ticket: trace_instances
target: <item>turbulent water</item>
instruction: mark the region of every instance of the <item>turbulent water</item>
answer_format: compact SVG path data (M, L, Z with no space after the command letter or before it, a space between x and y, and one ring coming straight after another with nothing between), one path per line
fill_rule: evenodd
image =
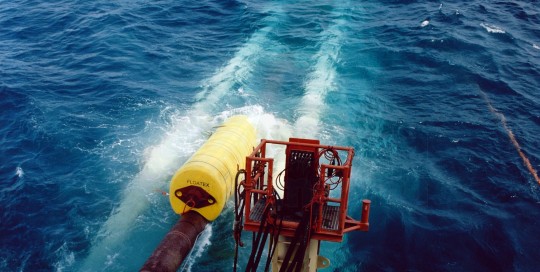
M204 142L214 127L233 114L247 114L258 129L259 137L286 140L289 136L318 138L325 144L354 146L355 153L349 214L359 219L361 198L372 199L370 231L350 233L342 244L324 243L320 254L331 258L332 267L322 271L536 271L540 265L540 182L537 171L540 167L540 3L536 1L281 1L192 1L182 0L140 1L13 0L0 2L0 271L137 271L178 218L163 195L174 172ZM181 271L231 271L233 262L232 207L230 202L222 215L205 230Z

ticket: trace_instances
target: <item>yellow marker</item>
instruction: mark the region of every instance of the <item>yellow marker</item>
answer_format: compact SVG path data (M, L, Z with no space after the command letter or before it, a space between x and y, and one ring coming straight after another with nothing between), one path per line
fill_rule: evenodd
M195 211L202 215L206 220L213 221L219 216L226 202L234 191L234 179L238 169L244 169L246 158L252 151L256 140L256 132L246 116L233 116L217 129L207 141L176 173L172 179L169 192L169 200L174 211L179 215L189 211Z

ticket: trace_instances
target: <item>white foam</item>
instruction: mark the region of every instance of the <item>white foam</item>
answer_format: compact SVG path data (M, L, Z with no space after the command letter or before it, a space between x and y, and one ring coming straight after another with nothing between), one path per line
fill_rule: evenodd
M336 90L335 81L336 65L339 61L339 57L341 42L343 34L341 30L346 23L344 19L336 19L332 25L323 32L322 37L322 43L318 52L315 56L315 63L311 73L307 76L307 80L304 87L305 89L304 95L301 100L298 112L299 116L296 121L294 127L294 135L298 137L312 138L316 138L319 132L320 122L320 115L326 109L325 104L325 100L328 93Z
M259 139L266 139L286 141L292 136L292 126L285 120L276 117L272 114L264 112L263 108L260 106L251 111L252 113L248 115L251 122L255 127L257 131L257 135ZM274 165L273 169L274 177L285 168L285 148L281 146L270 145L266 147L267 157L274 159ZM279 187L275 186L277 193L283 198L283 192Z
M81 271L93 271L95 266L111 266L118 257L116 250L128 236L133 225L137 219L147 208L153 202L151 198L160 197L153 192L157 188L162 188L168 185L170 177L184 161L188 159L206 139L206 132L217 126L232 115L245 114L256 128L259 138L267 138L283 140L288 138L292 132L290 126L285 120L277 118L273 115L265 112L261 105L254 105L223 111L210 118L206 116L180 116L172 117L172 126L166 134L160 144L150 148L145 152L146 160L143 168L129 185L125 192L121 202L101 228L99 236L89 254L82 267ZM285 163L278 155L268 152L268 156L276 157L276 168ZM202 240L210 239L211 229L206 232L207 237ZM203 250L204 246L198 249Z
M249 120L256 130L258 139L266 139L286 141L293 135L292 132L293 130L291 125L287 120L276 117L274 114L266 112L262 106L258 105L250 105L223 112L219 118L225 120L230 116L240 114L247 115ZM284 148L277 147L276 145L268 145L266 152L268 158L274 158L274 174L284 169L285 163L284 154Z
M256 105L243 107L238 109L238 114L244 114L248 116L250 121L256 129L258 138L261 139L286 140L292 135L292 128L286 119L281 119L270 113L266 112L262 106Z
M93 271L96 267L100 267L115 259L115 252L129 234L138 216L146 210L156 195L153 191L157 188L167 187L170 177L174 172L206 139L205 133L231 115L230 110L216 115L214 111L220 100L228 94L236 95L239 90L233 90L234 85L247 79L261 55L268 38L268 33L272 31L272 27L268 26L255 32L228 63L211 77L203 83L203 89L197 96L199 101L193 105L191 109L184 113L171 116L171 123L159 144L148 148L145 152L145 161L141 170L129 184L123 194L121 203L113 211L100 230L98 236L94 242L89 254L82 264L81 271ZM257 116L257 111L251 118L271 118L262 113L262 107Z
M538 46L538 45L533 43L532 46L534 48L540 50L540 46Z
M19 166L20 167L16 167L16 173L14 173L18 176L16 177L22 178L24 176L24 172L22 168Z
M490 33L506 33L503 29L497 26L489 24L483 23L481 23L480 26L481 26L487 31Z
M74 264L75 260L75 256L73 252L69 250L66 242L64 242L62 246L55 251L55 253L58 257L61 260L54 264L55 270L56 272L60 272L64 271L69 270L68 268L72 266Z
M205 250L212 244L210 239L212 235L212 225L208 224L205 228L199 235L195 243L194 247L188 256L184 261L184 263L180 271L185 271L192 272L192 267L197 259L201 257Z
M172 116L171 127L159 144L147 149L145 153L145 162L143 168L134 178L123 193L122 200L119 206L115 208L102 227L89 255L83 264L82 271L93 271L93 267L105 265L114 260L115 252L129 234L137 217L145 211L151 202L151 198L156 197L153 191L157 188L162 188L167 186L169 178L174 172L202 142L202 136L204 131L211 128L212 122L196 116L189 117L185 116Z

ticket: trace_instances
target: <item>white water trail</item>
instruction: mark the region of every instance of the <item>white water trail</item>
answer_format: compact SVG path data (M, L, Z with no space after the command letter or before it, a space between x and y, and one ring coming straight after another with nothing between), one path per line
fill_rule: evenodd
M238 91L233 88L236 83L242 82L251 76L254 66L258 61L264 52L264 45L268 43L268 34L272 31L272 27L268 26L254 33L247 43L243 46L231 60L213 76L207 82L203 87L203 91L199 93L196 97L201 100L193 106L192 114L199 115L206 115L211 110L221 104L220 100L229 93L236 95Z
M315 61L312 70L308 76L304 86L305 90L304 94L300 102L300 106L297 112L298 116L294 125L294 136L304 138L321 139L321 116L329 109L325 102L328 95L332 92L338 91L336 79L337 75L336 67L341 59L339 59L342 43L345 35L343 30L347 23L346 18L346 14L341 14L321 35L321 44L317 53L314 57ZM350 257L350 252L340 244L328 243L323 243L320 254L332 259L332 262L345 263ZM344 12L347 9L339 9Z
M254 66L263 53L264 47L268 39L267 35L272 29L271 25L256 31L228 62L224 67L219 70L203 84L203 90L198 96L199 101L184 115L171 117L172 123L170 128L159 144L147 149L147 159L142 169L129 184L123 194L121 203L113 211L101 228L89 252L88 257L83 261L80 271L87 271L106 270L111 264L110 260L115 258L118 249L128 243L127 239L137 219L150 205L150 200L155 194L153 190L167 186L170 178L174 172L206 139L204 133L224 120L222 116L215 116L215 110L224 106L219 103L226 95L235 95L233 86L249 77Z
M333 24L322 33L322 43L319 50L315 56L315 64L311 73L307 76L307 80L305 84L305 92L300 102L300 106L298 112L299 116L296 121L294 127L294 133L295 137L312 138L317 138L319 135L321 114L326 110L325 100L328 94L337 89L335 80L336 74L336 66L339 61L340 50L343 37L342 29L346 23L344 18L341 17L333 21Z

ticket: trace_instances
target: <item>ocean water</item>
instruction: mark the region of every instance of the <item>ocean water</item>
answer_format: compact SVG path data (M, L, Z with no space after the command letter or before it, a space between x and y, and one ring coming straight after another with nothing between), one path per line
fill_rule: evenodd
M372 199L370 231L349 233L342 244L324 243L320 254L331 258L332 267L321 271L536 271L540 265L540 182L537 171L540 167L540 1L315 1L185 0L135 1L14 0L0 2L0 271L137 271L178 218L163 194L173 173L204 142L214 127L233 114L247 114L257 127L260 138L285 139L291 136L317 138L327 144L355 147L349 214L359 219L361 198ZM181 271L231 271L233 261L232 202L220 217L204 231Z

